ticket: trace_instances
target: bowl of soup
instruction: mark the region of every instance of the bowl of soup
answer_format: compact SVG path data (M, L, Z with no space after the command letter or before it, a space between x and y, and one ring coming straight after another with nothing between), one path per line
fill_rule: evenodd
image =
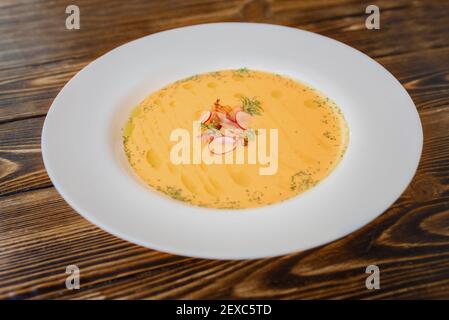
M54 100L45 120L42 135L42 155L49 177L58 191L71 207L92 223L121 238L149 248L180 255L220 259L248 259L277 256L318 246L348 235L379 216L399 197L414 175L422 151L422 128L415 106L404 88L386 69L364 54L342 43L320 35L288 27L249 23L217 23L180 28L147 36L120 46L93 61L69 81Z

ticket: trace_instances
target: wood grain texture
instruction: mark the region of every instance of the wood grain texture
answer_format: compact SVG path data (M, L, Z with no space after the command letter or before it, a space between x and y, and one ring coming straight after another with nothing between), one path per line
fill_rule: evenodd
M323 298L341 299L346 298L380 299L391 298L449 298L449 30L449 1L374 1L381 8L381 29L375 31L364 28L366 2L346 0L310 1L289 0L205 1L196 0L144 1L76 1L81 11L81 30L65 30L65 8L70 1L26 1L4 0L0 3L0 299L26 299L55 298L59 299L206 298L278 298L282 299ZM161 253L128 243L104 232L88 222L70 208L54 189L43 166L40 147L40 137L44 117L53 99L68 80L92 60L119 45L151 33L187 25L219 21L257 21L292 26L329 36L354 47L374 58L396 76L412 97L419 110L424 132L424 149L418 172L407 190L384 214L370 224L342 239L318 248L278 258L249 261L224 261L195 259ZM365 289L365 267L374 263L381 268L381 289L372 291ZM65 289L65 267L72 263L81 268L81 289L72 291Z

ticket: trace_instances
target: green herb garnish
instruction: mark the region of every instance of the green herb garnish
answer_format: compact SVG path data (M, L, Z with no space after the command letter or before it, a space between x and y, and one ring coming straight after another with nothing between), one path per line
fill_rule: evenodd
M248 68L244 67L242 68L240 68L234 71L238 72L236 73L248 73L250 70Z
M261 115L263 109L261 106L261 102L254 97L250 98L243 96L239 99L241 99L243 111L251 115Z
M174 186L167 186L165 191L162 191L170 197L176 200L184 201L188 202L189 200L183 196L182 195L182 189L178 188Z

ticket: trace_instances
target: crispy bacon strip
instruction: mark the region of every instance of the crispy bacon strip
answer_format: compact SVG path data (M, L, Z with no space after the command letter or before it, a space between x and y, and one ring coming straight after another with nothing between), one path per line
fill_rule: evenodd
M214 111L217 112L223 112L221 113L227 114L231 112L232 110L233 109L229 106L225 106L220 104L220 99L217 99L214 104Z

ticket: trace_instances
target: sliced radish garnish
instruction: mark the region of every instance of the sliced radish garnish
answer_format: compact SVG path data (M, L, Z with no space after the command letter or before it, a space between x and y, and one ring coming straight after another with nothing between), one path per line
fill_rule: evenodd
M206 130L205 132L201 134L201 141L209 143L211 141L215 138L221 136L219 132L215 132L211 130Z
M219 154L224 154L233 151L236 147L236 142L234 138L225 136L221 136L212 140L209 144L208 147L211 153L221 155Z
M200 121L201 123L205 123L210 120L210 119L212 115L213 114L209 111L203 111L200 117Z
M227 120L226 115L225 113L220 112L216 112L216 115L220 121L221 122L225 122Z
M225 119L220 123L223 129L235 129L239 128L238 124L228 119Z
M239 128L226 128L222 127L220 130L221 133L225 136L233 138L236 140L242 137L244 130Z
M233 121L235 122L236 120L236 113L242 111L242 108L241 107L237 107L235 108L229 113L228 114L228 118Z
M212 134L208 133L204 133L202 134L201 135L201 141L204 143L205 142L209 143L214 137Z
M251 119L251 115L243 111L239 111L235 114L236 122L239 127L245 130L249 128L249 126Z

